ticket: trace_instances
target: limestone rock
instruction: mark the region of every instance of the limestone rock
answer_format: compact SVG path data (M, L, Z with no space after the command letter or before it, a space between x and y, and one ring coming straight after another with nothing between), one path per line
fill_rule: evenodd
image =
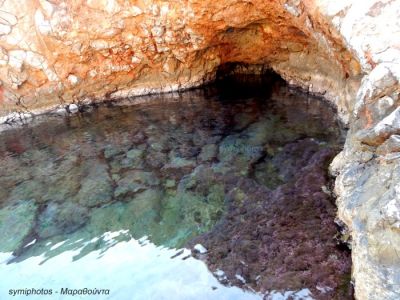
M394 152L400 152L400 136L398 135L393 135L381 145L377 148L377 154L383 155Z
M145 5L116 0L102 1L67 2L32 1L24 0L17 5L10 1L3 2L0 32L0 45L3 53L0 65L0 75L3 85L1 116L20 110L19 104L23 99L24 107L37 114L50 105L138 95L159 91L170 91L199 85L213 79L219 66L231 62L265 65L274 69L288 80L317 92L324 93L337 103L346 114L348 100L356 91L351 81L358 76L360 68L355 57L346 48L346 41L338 39L340 27L334 28L330 23L331 6L326 7L325 0L318 4L311 1L270 1L254 0L250 2L234 1L206 1L194 2L189 6L181 2L164 3L158 0L152 0ZM338 90L344 99L339 101Z

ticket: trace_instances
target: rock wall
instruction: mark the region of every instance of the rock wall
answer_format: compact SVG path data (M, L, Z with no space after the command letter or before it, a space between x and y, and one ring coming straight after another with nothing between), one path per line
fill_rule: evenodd
M51 0L3 0L0 9L0 77L2 84L0 102L2 106L1 113L3 117L13 112L36 113L73 103L82 103L192 87L214 79L216 71L221 64L232 62L266 65L276 70L287 80L335 100L343 113L349 111L359 80L349 80L357 77L361 71L357 58L345 48L345 43L312 1L265 1L261 0L243 1L234 0L222 1L170 1L148 0L127 1L117 0Z
M193 87L214 79L217 70L222 64L235 62L272 68L290 83L325 96L336 104L340 115L350 128L345 148L332 164L332 172L337 175L336 190L338 197L339 217L348 225L352 238L355 289L357 299L400 299L400 184L400 112L398 107L400 88L400 0L338 0L225 0L221 1L197 0L168 1L152 0L0 0L0 115L2 123L48 111L68 111L83 103Z
M400 1L368 1L354 4L344 10L346 12L340 23L334 22L334 27L339 28L348 48L352 49L359 59L365 73L356 96L350 120L350 126L344 150L336 157L331 166L332 172L337 175L335 190L338 196L337 203L339 210L339 216L349 227L352 239L353 274L357 299L400 299L400 146L400 116L399 112L400 74Z

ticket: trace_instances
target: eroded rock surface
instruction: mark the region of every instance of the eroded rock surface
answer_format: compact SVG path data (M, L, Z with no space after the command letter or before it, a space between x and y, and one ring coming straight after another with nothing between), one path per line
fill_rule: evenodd
M0 55L1 103L0 116L9 115L9 118L24 118L47 109L59 107L71 111L77 107L67 105L155 92L175 90L195 86L214 79L217 70L220 65L231 62L237 62L260 65L251 72L266 66L279 72L285 79L312 91L324 94L339 104L344 113L349 109L351 97L356 91L358 77L361 71L357 56L351 53L337 30L330 24L331 16L326 14L324 4L311 1L264 1L260 0L244 1L162 1L156 0L134 1L111 0L91 1L6 0L1 2L0 13Z
M399 54L400 28L398 21L392 23L391 18L398 18L400 11L400 3L396 1L368 1L349 6L340 26L340 31L345 38L347 44L358 56L365 73L355 99L355 103L350 120L350 128L344 150L335 159L332 165L332 172L337 175L335 190L338 197L339 216L349 227L352 238L353 277L355 281L355 293L357 299L398 299L400 295L400 274L399 243L400 233L396 224L399 219L399 199L397 193L399 186L398 174L400 153L398 148L399 116L398 111L400 87L400 58Z

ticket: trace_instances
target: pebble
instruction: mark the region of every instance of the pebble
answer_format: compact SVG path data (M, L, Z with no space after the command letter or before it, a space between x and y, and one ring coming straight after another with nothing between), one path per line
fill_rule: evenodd
M206 254L208 251L205 247L200 244L196 244L194 247L194 250L200 254Z

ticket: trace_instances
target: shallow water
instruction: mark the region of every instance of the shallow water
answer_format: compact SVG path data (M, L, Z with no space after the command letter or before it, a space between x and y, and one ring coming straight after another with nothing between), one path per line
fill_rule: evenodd
M129 105L130 100L109 107L102 105L70 117L49 117L46 121L3 132L0 137L0 267L0 300L9 296L9 289L40 288L51 289L57 300L70 297L60 295L61 288L80 289L87 288L110 289L109 295L97 295L95 299L263 299L311 299L331 295L342 295L337 289L343 289L342 279L349 277L349 255L335 247L334 204L327 194L326 162L341 146L341 132L333 110L321 100L293 92L280 82L271 82L258 77L247 78L182 93L140 98L142 105ZM220 251L227 251L222 257L231 257L235 250L221 250L222 246L233 240L246 241L239 229L227 221L244 217L242 228L255 223L253 217L273 222L278 213L262 216L250 211L281 210L284 215L297 214L299 206L290 205L298 198L278 198L280 194L306 193L313 204L318 202L318 221L305 229L292 226L290 230L312 235L332 235L321 239L313 239L312 247L322 247L321 261L329 256L329 280L319 278L295 282L298 274L278 264L296 264L292 261L270 264L261 262L264 256L236 256L227 260L219 259ZM299 184L298 174L314 176L318 192L299 189L302 184L310 185L308 181ZM209 254L192 254L189 249L197 243L207 246ZM267 232L252 239L256 248L266 238L273 239L275 235ZM266 274L285 274L275 285ZM303 266L301 272L312 278L313 266ZM306 212L299 215L304 223L316 215ZM246 273L235 265L242 263L248 266ZM255 260L263 268L251 267ZM217 235L225 230L224 240ZM242 246L237 246L242 254L246 252ZM296 171L309 165L302 173ZM283 241L278 247L286 247Z

